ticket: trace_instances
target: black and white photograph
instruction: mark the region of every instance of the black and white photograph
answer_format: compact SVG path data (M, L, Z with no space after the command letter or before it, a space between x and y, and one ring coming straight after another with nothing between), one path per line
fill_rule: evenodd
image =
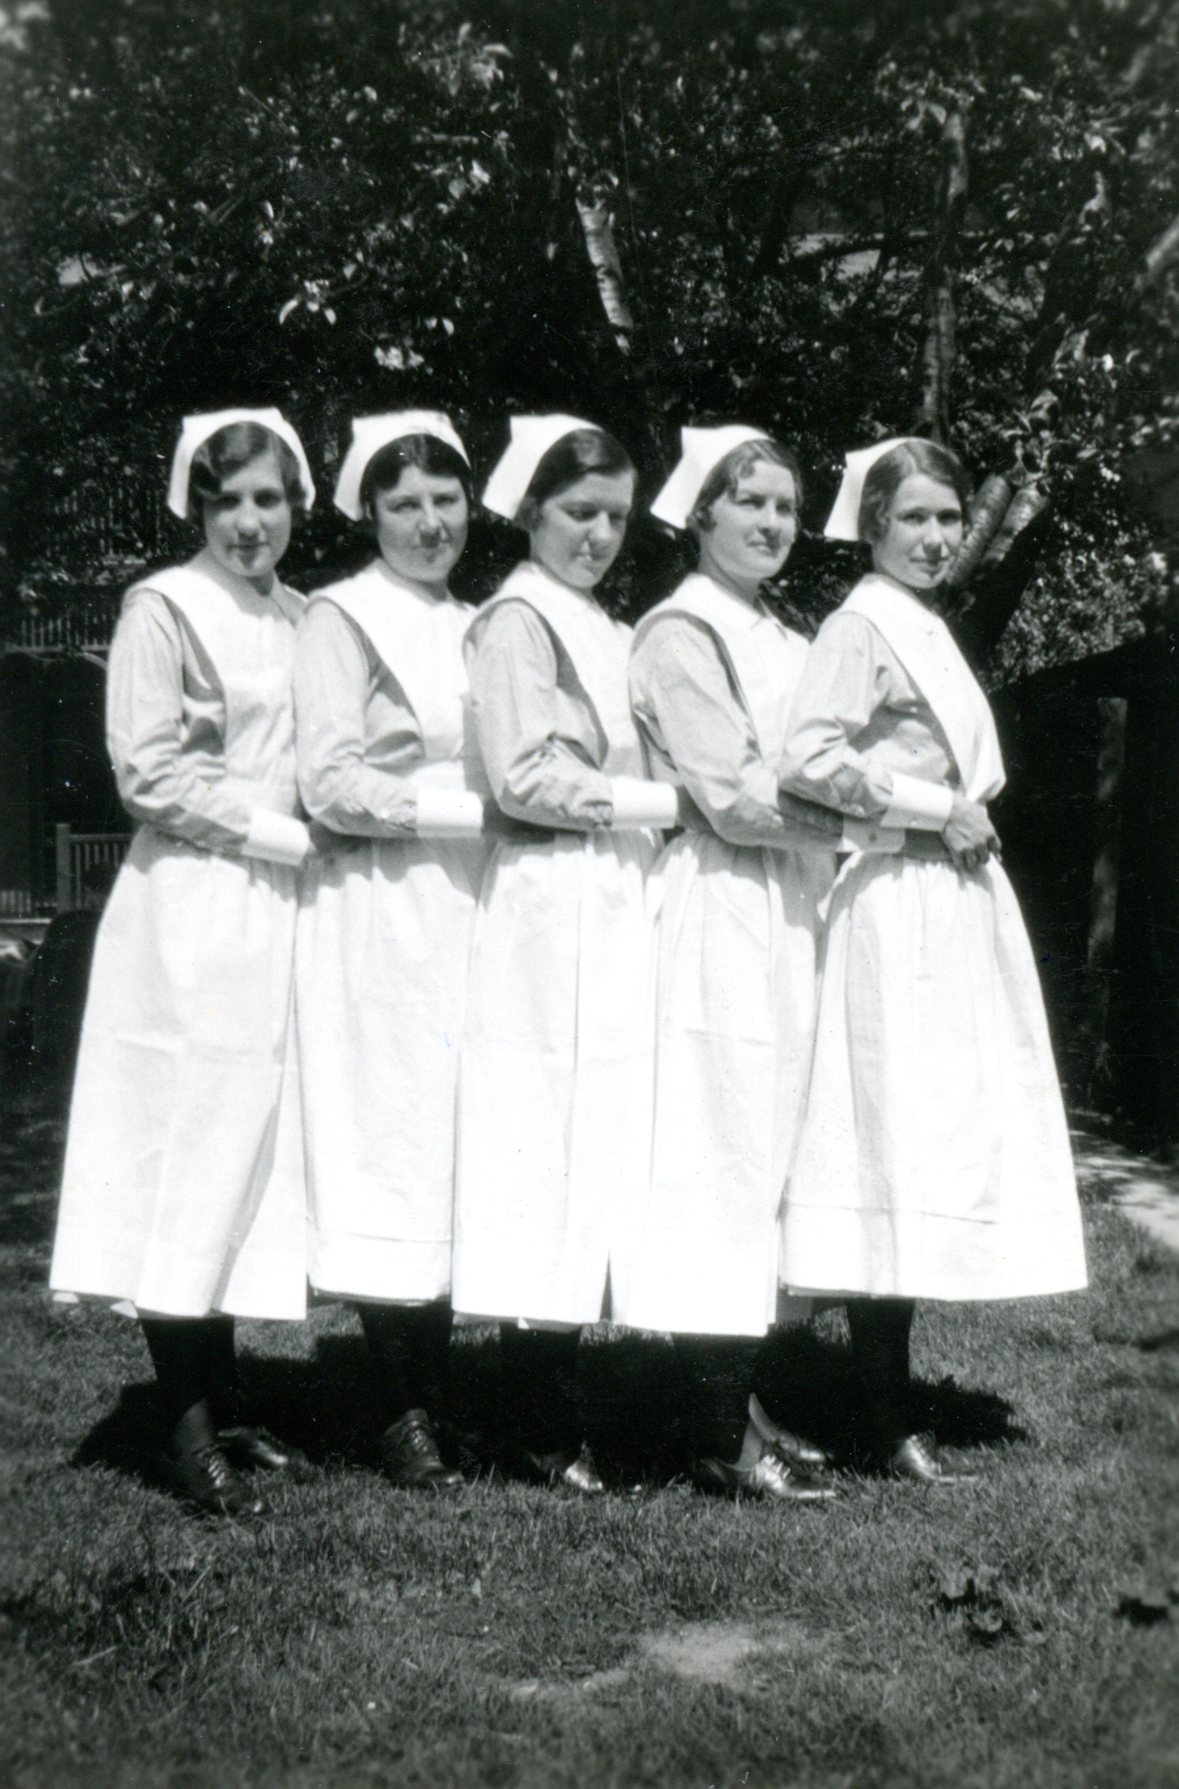
M0 0L0 1776L30 1789L1174 1789L1179 1758L1179 7L1157 0Z

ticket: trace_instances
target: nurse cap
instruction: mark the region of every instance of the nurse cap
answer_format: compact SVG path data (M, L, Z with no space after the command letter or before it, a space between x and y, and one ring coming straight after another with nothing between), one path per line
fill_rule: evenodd
M601 433L596 424L562 414L511 417L509 443L490 475L482 499L485 508L509 521L515 521L522 500L541 460L547 451L569 433L585 430Z
M428 435L451 447L469 465L469 455L447 415L441 412L415 409L356 418L351 423L352 438L339 471L334 496L334 505L349 519L356 521L362 517L361 489L365 472L375 455L392 442L413 435Z
M189 484L193 457L199 448L222 428L241 423L253 423L268 430L282 440L294 454L306 495L306 506L310 509L315 497L315 488L304 447L294 428L276 408L248 409L235 408L185 417L173 456L166 504L171 513L183 520L188 518Z
M845 455L845 464L841 482L834 504L823 530L825 538L849 541L859 541L859 512L865 478L873 464L893 449L915 438L906 436L891 438Z
M737 424L703 428L681 428L681 457L652 504L650 514L678 530L683 530L708 476L719 462L734 449L747 443L771 439L767 431Z

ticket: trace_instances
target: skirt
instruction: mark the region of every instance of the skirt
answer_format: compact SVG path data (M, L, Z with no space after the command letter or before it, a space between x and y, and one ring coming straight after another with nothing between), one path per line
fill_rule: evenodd
M50 1285L57 1292L131 1304L139 1312L193 1317L218 1312L253 1318L302 1318L306 1307L306 1215L298 1084L291 1019L297 892L294 870L200 850L147 827L140 829L116 881L98 935L76 1071Z
M835 888L822 968L814 1056L805 1118L788 1186L782 1229L782 1275L796 1289L956 1300L991 1300L1071 1291L1087 1284L1081 1224L1065 1118L1032 951L1011 885L997 861L969 874L947 862L863 855L849 861Z

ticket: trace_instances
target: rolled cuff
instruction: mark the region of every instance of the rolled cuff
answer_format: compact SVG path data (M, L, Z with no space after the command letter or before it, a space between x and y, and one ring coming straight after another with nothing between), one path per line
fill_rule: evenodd
M910 828L940 832L948 822L953 804L953 791L944 784L894 773L892 777L892 789L888 808L881 818L881 825L890 828Z
M671 784L622 776L610 778L610 789L613 809L612 830L655 828L668 829L677 825L678 807L678 790Z
M252 810L247 837L241 849L243 855L290 867L298 867L305 861L310 848L310 837L305 823L291 816L257 808Z
M484 829L484 802L482 797L469 790L419 786L416 793L417 814L415 831L419 838L455 838L480 836Z

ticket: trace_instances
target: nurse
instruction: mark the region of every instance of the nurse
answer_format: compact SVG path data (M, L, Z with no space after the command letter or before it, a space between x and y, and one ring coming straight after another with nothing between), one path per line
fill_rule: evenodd
M471 932L485 860L480 768L471 732L463 642L473 611L452 597L448 581L467 540L471 473L465 448L445 414L414 410L356 419L335 492L336 506L375 539L376 555L359 574L313 594L299 631L295 671L299 783L306 810L329 829L365 839L363 846L318 868L299 924L297 1002L312 1224L310 1279L317 1292L355 1299L380 1383L382 1469L399 1486L447 1491L462 1477L443 1463L429 1415L443 1397L449 1332L456 1081Z
M476 926L460 1082L453 1303L463 1313L500 1319L509 1424L520 1467L532 1477L592 1495L604 1488L583 1438L574 1392L578 1329L605 1314L612 1246L625 1197L628 1134L645 1091L641 1018L647 951L643 880L655 851L643 828L675 821L675 791L648 782L626 690L630 630L610 619L594 597L621 548L634 500L635 471L626 451L607 432L567 415L512 418L510 443L486 486L484 506L528 532L529 554L476 616L467 638L476 732L492 794L504 812L525 824L518 838L497 841L485 879Z
M673 1332L694 1428L694 1477L706 1489L792 1501L819 1501L833 1494L806 1475L826 1464L821 1450L773 1427L750 1390L761 1341L778 1315L779 1210L809 1067L817 954L824 903L834 880L839 818L779 793L777 773L790 702L806 658L807 642L775 619L762 598L762 583L781 571L798 532L802 482L795 455L754 427L684 428L680 461L652 507L654 516L693 535L700 567L642 619L636 633L629 676L633 706L656 775L683 785L691 799L684 830L665 849L659 866L654 1111L648 1183L630 1268L621 1278L614 1314L624 1323Z
M236 1468L287 1464L282 1446L243 1419L235 1388L234 1317L300 1319L306 1312L305 1194L290 1019L299 866L313 849L297 800L291 680L300 598L276 577L296 511L310 506L315 491L299 436L276 410L231 410L186 418L172 462L167 507L203 530L205 546L189 563L149 574L129 590L111 646L107 696L108 742L122 802L138 828L100 925L78 1060L50 1285L59 1294L104 1300L138 1316L154 1363L168 1434L168 1462L179 1489L199 1507L230 1514L259 1510L262 1501Z
M797 688L782 766L783 786L846 814L860 845L835 886L825 950L811 1087L784 1217L783 1270L794 1287L847 1294L853 1350L870 1402L873 1450L884 1470L929 1484L959 1481L911 1429L909 1341L915 1299L992 1300L1066 1292L1087 1284L1083 1242L1066 1126L1033 957L986 806L1004 786L1004 771L990 706L933 604L964 532L966 479L957 457L930 441L902 438L850 454L826 534L867 543L873 567L819 631Z

